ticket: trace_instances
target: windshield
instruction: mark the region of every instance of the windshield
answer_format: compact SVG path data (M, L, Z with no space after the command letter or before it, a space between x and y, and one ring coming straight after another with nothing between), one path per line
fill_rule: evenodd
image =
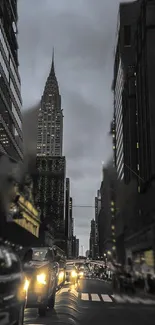
M66 265L66 269L69 270L71 270L75 268L75 266L73 265Z
M32 260L35 261L44 261L48 259L46 257L48 250L44 248L40 249L34 249L33 247L33 253Z

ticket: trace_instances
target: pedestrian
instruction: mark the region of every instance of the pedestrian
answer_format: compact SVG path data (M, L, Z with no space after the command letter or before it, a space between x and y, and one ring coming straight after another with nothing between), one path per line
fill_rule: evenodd
M148 277L148 273L144 278L144 292L147 293L149 292Z

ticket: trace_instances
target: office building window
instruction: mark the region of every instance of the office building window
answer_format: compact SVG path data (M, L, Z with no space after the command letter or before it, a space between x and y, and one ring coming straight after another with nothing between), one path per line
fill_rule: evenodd
M9 60L9 52L4 38L3 33L0 27L0 40L2 44L3 48L4 51L8 60Z
M8 81L9 81L9 72L3 57L1 51L0 54L0 63L4 72L5 75Z
M125 27L124 25L124 46L131 46L131 26L130 25L126 25Z

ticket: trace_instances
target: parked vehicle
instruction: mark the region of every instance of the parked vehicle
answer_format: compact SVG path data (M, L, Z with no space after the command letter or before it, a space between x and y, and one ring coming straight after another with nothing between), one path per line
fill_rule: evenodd
M13 250L8 246L0 244L0 325L4 324L7 325L23 325L24 319L24 311L26 302L27 294L27 282L24 274L22 269L22 265L19 258Z
M28 250L24 256L23 262L24 268L28 283L27 307L34 308L38 308L38 312L41 317L46 315L47 308L53 309L55 304L55 297L58 283L59 269L59 263L60 257L55 254L54 248L46 247L38 247L36 248L32 248Z

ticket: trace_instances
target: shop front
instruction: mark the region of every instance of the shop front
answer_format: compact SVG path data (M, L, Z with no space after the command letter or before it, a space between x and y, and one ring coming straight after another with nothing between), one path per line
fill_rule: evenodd
M126 239L125 242L126 257L131 259L132 260L133 268L136 272L145 273L151 273L153 274L155 270L155 266L154 249L155 251L154 244L154 227L152 226L153 227L148 227L142 231L129 238Z
M134 271L143 274L154 274L154 254L152 249L144 251L139 252L135 252L133 255L133 267Z
M12 219L10 216L7 220L6 231L5 235L8 240L16 244L23 246L28 246L37 244L39 241L39 232L40 224L39 211L34 207L32 203L25 199L24 196L20 195L18 201L16 205L17 210L18 209L20 217L17 219Z

